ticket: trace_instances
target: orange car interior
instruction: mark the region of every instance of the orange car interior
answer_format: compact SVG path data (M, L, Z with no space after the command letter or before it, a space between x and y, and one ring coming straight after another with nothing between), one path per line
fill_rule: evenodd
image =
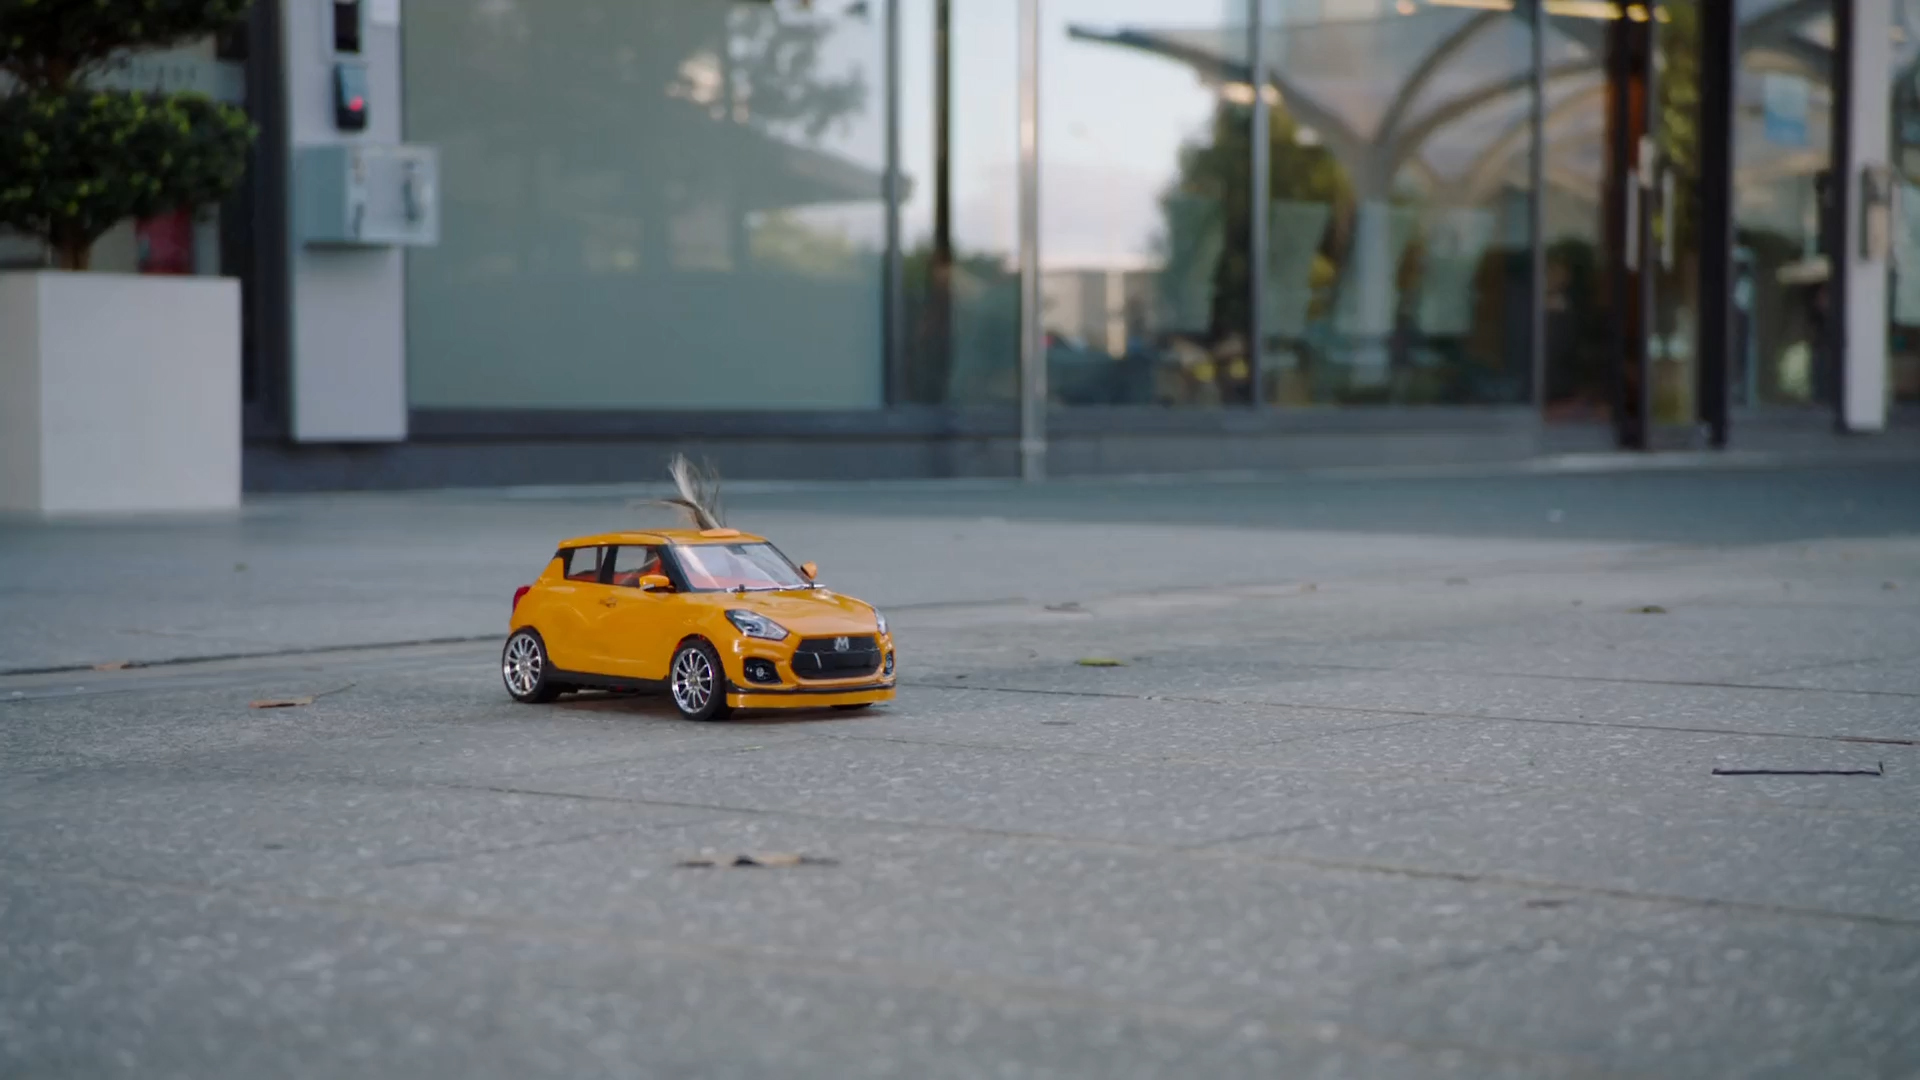
M667 575L658 550L649 550L646 562L637 570L617 572L613 575L611 585L638 588L643 577L651 575ZM600 578L600 560L596 558L592 564L576 572L565 574L566 580L582 583L598 583ZM586 562L586 557L577 557L574 562Z

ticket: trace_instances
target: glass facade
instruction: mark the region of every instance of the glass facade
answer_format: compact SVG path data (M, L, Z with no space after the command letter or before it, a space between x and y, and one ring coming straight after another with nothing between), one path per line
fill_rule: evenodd
M409 394L415 408L744 409L874 408L883 404L883 293L886 244L886 30L880 1L804 5L692 0L450 0L409 8L404 50L406 138L441 148L441 243L408 256Z
M1347 0L1267 0L1267 46L1278 92L1272 116L1269 227L1263 320L1268 349L1268 400L1283 404L1521 404L1530 396L1532 289L1533 25L1530 7L1467 6Z
M1216 405L1249 400L1251 381L1248 315L1251 94L1247 79L1248 12L1243 2L1185 4L1168 30L1169 6L1160 0L1051 0L1042 6L1039 248L1042 271L1042 316L1050 397L1055 405Z
M1038 70L1040 213L1035 237L1019 235L1019 0L451 0L410 10L405 38L406 138L441 148L443 197L441 243L408 255L408 364L413 407L458 410L870 410L921 407L1012 409L1020 397L1020 253L1037 244L1047 395L1054 406L1207 408L1540 404L1549 420L1612 420L1622 433L1693 424L1700 409L1699 328L1708 306L1699 247L1701 140L1730 125L1701 111L1701 3L1685 0L1042 0ZM1728 379L1737 406L1832 402L1824 210L1834 114L1833 0L1735 0L1739 48L1732 137L1735 322ZM1920 299L1896 271L1891 334L1896 394L1920 397ZM1896 135L1920 128L1912 49L1903 44L1894 93Z
M901 260L901 335L897 343L897 404L1012 407L1019 398L1019 143L1016 123L1019 81L1019 0L900 0Z

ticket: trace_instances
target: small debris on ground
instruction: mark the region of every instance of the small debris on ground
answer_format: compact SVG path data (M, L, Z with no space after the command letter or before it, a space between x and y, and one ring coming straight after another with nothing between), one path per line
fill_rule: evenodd
M1712 774L1723 776L1884 776L1884 763L1876 763L1875 769L1732 769L1714 768Z
M1659 605L1648 604L1635 609L1634 613L1647 614L1668 614L1667 609Z
M1045 610L1066 613L1085 613L1085 609L1077 602L1068 602L1045 605Z
M1566 906L1570 901L1564 898L1534 898L1526 901L1525 906L1529 908L1542 909L1551 909Z
M1075 722L1071 721L1057 720L1044 720L1039 722L1044 726L1074 726Z
M1108 658L1082 658L1076 662L1081 666L1094 667L1119 667L1126 666L1124 661Z
M130 662L124 660L99 663L92 666L92 669L98 671L111 671L122 670L128 667Z
M1898 583L1893 581L1887 581L1882 584L1881 588L1885 591L1896 591L1899 587Z
M791 853L760 853L729 856L702 856L683 860L676 865L683 868L722 868L747 867L784 868L805 865L838 865L837 860Z
M270 709L309 706L319 698L339 693L351 688L354 684L350 683L340 687L311 695L293 697L260 699L249 702L249 709Z

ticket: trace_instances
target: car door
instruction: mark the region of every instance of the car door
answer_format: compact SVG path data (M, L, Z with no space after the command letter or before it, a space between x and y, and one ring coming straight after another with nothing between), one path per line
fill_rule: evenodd
M649 590L641 586L643 576L666 575L663 549L652 545L622 545L612 548L605 596L600 603L594 633L595 646L606 674L630 678L660 681L666 678L671 651L678 638L676 616L679 611L670 590Z
M549 599L543 610L539 628L553 666L566 671L595 674L606 674L596 632L598 621L606 611L611 586L606 583L611 564L604 547L590 546L568 549L562 579L546 589Z

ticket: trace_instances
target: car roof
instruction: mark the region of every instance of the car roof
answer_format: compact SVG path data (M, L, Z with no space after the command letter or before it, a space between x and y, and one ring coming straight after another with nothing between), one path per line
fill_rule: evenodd
M763 537L730 529L708 530L680 529L661 529L657 530L612 532L571 538L561 541L560 548L620 545L764 543Z

